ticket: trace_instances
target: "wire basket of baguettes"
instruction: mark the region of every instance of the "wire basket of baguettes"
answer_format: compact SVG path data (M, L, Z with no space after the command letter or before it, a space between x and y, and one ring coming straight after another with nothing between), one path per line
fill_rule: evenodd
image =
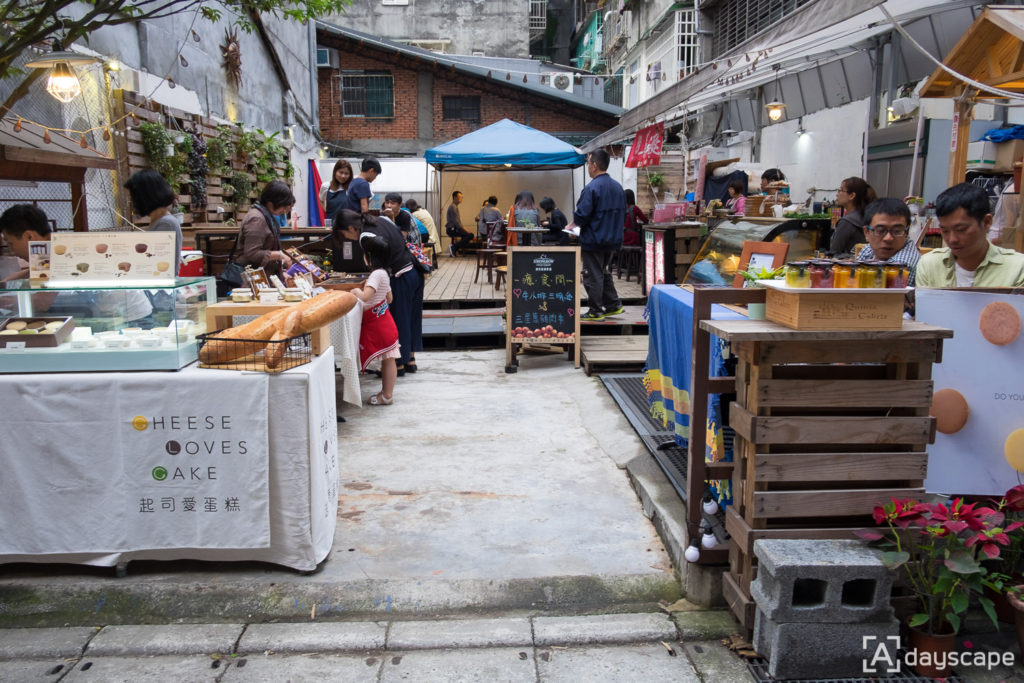
M355 305L358 300L352 293L344 291L327 291L300 303L282 306L245 324L197 336L199 366L205 368L246 370L276 373L308 362L312 359L311 333L347 314Z
M199 367L208 368L276 373L308 363L312 359L311 336L309 332L286 338L264 340L220 337L225 330L210 333L200 334L196 336L200 353ZM208 345L216 345L223 359L212 360L201 351Z

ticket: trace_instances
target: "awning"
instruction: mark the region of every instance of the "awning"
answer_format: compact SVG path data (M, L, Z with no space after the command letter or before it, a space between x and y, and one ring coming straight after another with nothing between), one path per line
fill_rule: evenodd
M50 142L45 142L45 131L32 124L23 122L20 131L15 130L16 121L7 118L0 120L0 160L20 164L49 165L63 167L115 169L117 165L116 160L106 156L91 147L81 148L80 142L55 132L50 132ZM5 173L4 178L14 179Z
M575 168L585 163L585 156L576 148L551 135L507 119L495 123L425 151L424 157L427 163L446 170L463 170L540 169Z

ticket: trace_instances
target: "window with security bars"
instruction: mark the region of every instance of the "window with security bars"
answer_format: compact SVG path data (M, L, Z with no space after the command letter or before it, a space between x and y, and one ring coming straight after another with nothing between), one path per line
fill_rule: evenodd
M727 0L716 6L713 21L713 48L714 56L720 55L772 25L791 15L814 0Z
M480 122L480 98L476 96L444 96L442 99L442 112L443 120L458 120L474 122Z
M388 72L367 72L342 72L341 104L343 116L385 119L394 118L394 103L393 76Z
M696 19L696 12L692 10L682 10L676 12L676 30L678 54L678 67L679 73L676 77L681 78L695 70L699 64L699 51Z
M547 27L547 0L530 0L529 31L544 31Z
M604 102L617 106L623 106L623 81L624 69L620 68L612 78L606 80L604 88Z

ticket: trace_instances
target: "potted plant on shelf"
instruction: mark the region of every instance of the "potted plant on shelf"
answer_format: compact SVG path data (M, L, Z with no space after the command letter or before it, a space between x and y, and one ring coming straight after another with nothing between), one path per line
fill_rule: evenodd
M663 174L655 172L656 173L648 173L647 177L649 186L656 198L664 183L664 178Z
M957 497L948 503L922 503L911 500L897 500L875 507L874 514L875 523L887 526L888 531L863 530L857 534L883 550L882 562L897 573L913 594L916 609L906 623L910 629L910 649L916 653L915 669L923 676L945 677L949 670L947 654L951 651L972 594L976 595L986 614L997 623L992 600L982 596L984 587L1001 589L1001 577L991 574L980 560L998 558L1002 549L1010 544L1008 533L1020 528L1021 523L1014 521L1004 525L1005 515L998 510L965 503Z
M784 266L774 269L765 268L764 266L737 271L744 278L743 288L764 288L760 281L765 280L783 279L785 268ZM747 305L747 312L749 320L766 320L766 303L751 303Z
M1007 532L1009 543L1002 550L998 558L985 563L988 570L994 575L1001 577L1006 590L1002 591L986 589L986 597L993 599L998 620L1010 623L1017 623L1018 637L1024 644L1024 573L1022 573L1022 561L1024 561L1024 527L1020 526ZM1000 500L993 501L995 509L1005 516L1004 524L1015 522L1024 522L1024 485L1018 485L1008 490Z

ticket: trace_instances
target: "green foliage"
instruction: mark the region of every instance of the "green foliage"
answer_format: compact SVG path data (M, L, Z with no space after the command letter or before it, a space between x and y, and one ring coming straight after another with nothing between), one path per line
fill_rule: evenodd
M187 135L190 149L187 158L187 162L190 184L191 205L193 209L200 209L207 206L207 194L206 187L207 183L208 165L206 155L208 151L208 147L203 137L191 130Z
M292 20L300 23L334 14L342 14L351 4L351 0L213 0L201 3L185 2L152 3L123 0L90 0L84 3L73 0L33 0L18 2L4 2L2 16L4 29L0 34L0 79L14 75L14 61L30 46L55 37L68 44L103 27L157 19L193 12L197 4L204 19L215 23L223 19L249 33L254 30L253 15L264 15L264 20L269 26L281 20Z
M660 187L664 184L664 178L663 174L655 172L656 173L648 173L648 182L650 186L655 188Z
M248 196L252 189L252 184L247 173L237 172L227 181L228 185L234 189L234 194L233 198L236 205L249 203Z
M233 130L228 126L221 125L217 129L217 136L206 140L207 145L206 160L211 172L221 175L226 174L230 169L230 161L234 158L236 151Z
M185 172L187 167L186 160L192 149L192 139L190 135L185 136L184 142L176 145L170 131L159 123L143 122L138 128L142 138L145 156L155 170L161 174L176 193L180 190L181 177ZM168 153L169 148L172 152Z

